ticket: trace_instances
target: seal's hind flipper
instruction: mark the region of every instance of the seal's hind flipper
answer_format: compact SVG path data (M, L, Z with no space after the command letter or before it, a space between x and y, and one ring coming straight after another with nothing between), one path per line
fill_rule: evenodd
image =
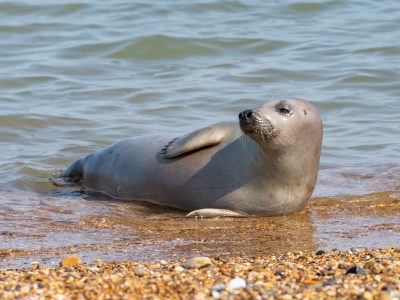
M67 180L65 181L77 182L81 181L83 177L83 159L80 159L76 161L62 174L61 178L65 178Z
M61 187L66 187L73 186L77 184L77 182L73 181L68 178L64 177L52 177L48 179L56 186Z
M225 217L236 217L234 218L241 217L249 217L249 215L245 213L237 211L234 211L226 209L206 208L205 209L201 209L193 211L187 214L186 217L199 217L204 218Z
M232 130L232 123L222 122L197 130L182 137L174 139L161 149L161 153L162 157L167 159L174 158L180 155L207 147L213 146L219 144L224 138L226 136L227 130Z

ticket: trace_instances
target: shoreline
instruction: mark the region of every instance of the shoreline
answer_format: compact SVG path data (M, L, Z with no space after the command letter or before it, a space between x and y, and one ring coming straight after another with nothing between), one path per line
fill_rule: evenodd
M148 206L131 203L111 203L99 212L87 213L59 222L49 218L32 220L30 214L20 217L18 223L26 225L17 227L10 226L0 233L2 244L0 251L0 269L29 267L32 260L51 267L57 266L60 260L67 255L76 255L87 263L93 263L97 258L106 262L117 261L147 261L164 260L169 261L202 255L216 257L242 256L263 257L301 250L305 252L315 251L322 248L326 250L336 249L347 250L354 247L374 249L385 248L400 245L400 194L383 192L366 195L342 197L338 199L326 198L313 198L304 209L293 214L267 217L197 219L193 218L186 218L184 213L155 206Z
M257 299L333 299L337 298L356 299L400 299L400 248L387 248L377 250L359 249L304 252L291 252L278 256L271 255L251 257L243 256L203 259L192 262L182 259L173 261L145 262L130 261L111 263L80 264L75 261L68 267L53 268L37 264L25 269L0 270L0 299L24 298L35 299L149 299L224 299L232 297L236 299L250 298Z

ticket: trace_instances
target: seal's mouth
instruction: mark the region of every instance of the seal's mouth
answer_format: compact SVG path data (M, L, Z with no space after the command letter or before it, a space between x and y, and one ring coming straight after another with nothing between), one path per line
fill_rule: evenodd
M251 135L256 134L261 136L261 138L269 138L273 137L274 133L274 127L270 120L264 117L261 117L256 111L252 110L245 110L239 114L239 121L241 129L246 135Z

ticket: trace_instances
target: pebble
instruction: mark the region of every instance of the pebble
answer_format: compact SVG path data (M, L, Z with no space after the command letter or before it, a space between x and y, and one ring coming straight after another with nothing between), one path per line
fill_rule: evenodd
M330 280L328 280L322 283L324 284L321 285L325 286L328 286L336 284L336 281L332 279Z
M227 285L227 288L234 290L241 289L246 287L246 282L242 278L238 277L235 278L230 280Z
M140 277L144 276L146 272L144 268L139 266L137 268L136 266L134 273L135 275Z
M215 290L212 290L211 294L214 299L220 299L221 297L221 293Z
M277 297L277 300L292 300L293 298L293 296L289 294L283 294L285 295L281 295Z
M98 272L100 269L98 267L94 266L95 267L89 267L88 270L92 272Z
M373 300L374 298L372 293L368 291L367 291L363 293L363 299L368 300Z
M346 273L346 275L351 274L357 274L366 275L366 273L364 269L360 267L356 266L354 266L350 268L346 271L345 275Z
M210 258L206 257L195 257L187 260L183 263L183 267L187 269L197 269L209 266L211 265L211 261Z
M390 294L391 299L394 300L400 300L400 291L391 291Z
M176 266L175 269L175 271L179 273L184 271L184 268L180 266Z
M40 263L37 261L32 261L31 264L31 268L34 269L39 269L40 267Z
M246 281L247 284L254 284L257 280L260 275L260 273L259 272L251 271L248 275Z
M206 299L206 295L203 293L201 292L199 293L194 296L194 300L204 300Z
M225 289L225 285L222 283L219 283L215 284L212 288L213 291L218 291L218 292L223 290Z
M67 256L60 262L60 266L63 267L73 267L78 266L82 264L82 262L80 258L76 256Z

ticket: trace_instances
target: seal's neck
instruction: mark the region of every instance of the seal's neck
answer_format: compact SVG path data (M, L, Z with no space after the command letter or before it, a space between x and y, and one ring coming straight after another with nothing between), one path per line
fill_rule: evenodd
M263 162L262 172L266 172L271 176L268 180L273 181L277 180L281 185L283 184L295 186L298 185L302 185L306 183L309 185L312 183L312 189L314 186L316 181L319 163L320 154L320 150L316 149L306 149L303 147L292 147L282 150L278 150L267 148L267 149L255 142L257 146L256 155L257 162Z

